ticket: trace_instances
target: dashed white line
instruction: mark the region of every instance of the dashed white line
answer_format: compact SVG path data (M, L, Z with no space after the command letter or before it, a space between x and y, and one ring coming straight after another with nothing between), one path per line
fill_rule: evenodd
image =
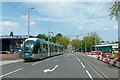
M75 58L81 63L81 64L84 69L86 67L84 65L78 57ZM91 75L88 71L87 69L86 72L91 79L92 80L94 80Z
M84 65L78 57L76 57L77 59L81 64L84 69L86 67Z
M80 63L81 61L77 56L76 58Z
M31 65L35 65L41 63L43 61L38 61L40 62L36 62Z
M8 75L19 71L23 69L24 68L19 68L21 69L18 69L14 71L10 72L0 76L0 78L1 78Z
M88 71L87 69L86 72L91 79L92 80L93 80L93 79L91 75Z
M85 67L81 61L81 64L84 69Z

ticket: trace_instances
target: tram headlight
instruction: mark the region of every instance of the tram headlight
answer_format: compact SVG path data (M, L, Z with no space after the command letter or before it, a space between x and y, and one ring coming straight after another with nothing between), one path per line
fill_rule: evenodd
M33 48L33 44L32 43L31 48Z

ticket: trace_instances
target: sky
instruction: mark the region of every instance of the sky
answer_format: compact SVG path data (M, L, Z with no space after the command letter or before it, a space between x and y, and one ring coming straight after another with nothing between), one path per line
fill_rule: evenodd
M9 35L12 30L15 36L16 35L27 35L28 33L28 8L30 12L30 34L35 36L40 33L41 34L48 34L48 30L54 32L54 36L55 35L58 33L60 33L67 36L72 39L75 39L77 35L86 34L90 33L95 32L105 41L117 41L118 39L118 23L116 19L110 19L109 13L112 5L112 2L100 2L102 1L96 2L76 2L73 0L73 2L2 2L2 6L1 11L2 11L2 15L0 18L0 25L2 25L2 29L1 26L0 28L2 31L0 30L0 34L2 34ZM83 35L79 38L81 39L86 35ZM30 8L34 8L35 9L30 9Z

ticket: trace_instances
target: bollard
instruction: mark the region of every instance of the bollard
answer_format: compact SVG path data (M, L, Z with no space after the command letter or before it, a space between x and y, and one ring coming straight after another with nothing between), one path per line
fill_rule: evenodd
M117 61L114 61L112 65L113 66L117 67Z

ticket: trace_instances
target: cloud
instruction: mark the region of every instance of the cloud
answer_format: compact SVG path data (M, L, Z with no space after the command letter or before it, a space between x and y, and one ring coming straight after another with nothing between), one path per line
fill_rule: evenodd
M36 21L31 21L30 24L31 25L37 24L34 22Z
M4 22L0 22L0 25L2 25L2 27L18 27L19 26L18 22L5 21Z
M101 0L4 0L1 2L101 2ZM103 0L103 2L113 2L115 0Z
M26 20L26 24L28 24L28 15L22 15L24 16L20 16L22 17L25 22ZM30 25L33 25L37 23L30 18Z
M115 25L114 21L111 20L110 22L109 17L109 9L111 5L109 4L111 3L104 3L106 2L101 3L102 4L98 7L99 3L100 4L99 2L91 2L87 1L89 2L50 2L52 3L48 2L36 2L38 3L34 2L35 3L29 2L24 4L25 6L29 8L30 7L34 7L39 15L36 16L38 17L34 17L34 19L41 23L42 26L59 26L57 27L61 26L65 31L67 27L68 28L70 29L68 30L76 31L73 33L79 33L79 31L80 31L84 33L88 33L88 31L90 32L102 30L107 30L112 28L111 25ZM88 23L86 26L85 24L88 22ZM90 20L91 15L92 17ZM96 9L97 7L97 11ZM89 23L88 21L89 19Z
M78 30L82 30L84 28L79 27L81 28L78 28Z
M105 30L108 30L108 28L106 27L102 28Z
M114 27L114 29L118 29L118 25L114 25L113 29Z

